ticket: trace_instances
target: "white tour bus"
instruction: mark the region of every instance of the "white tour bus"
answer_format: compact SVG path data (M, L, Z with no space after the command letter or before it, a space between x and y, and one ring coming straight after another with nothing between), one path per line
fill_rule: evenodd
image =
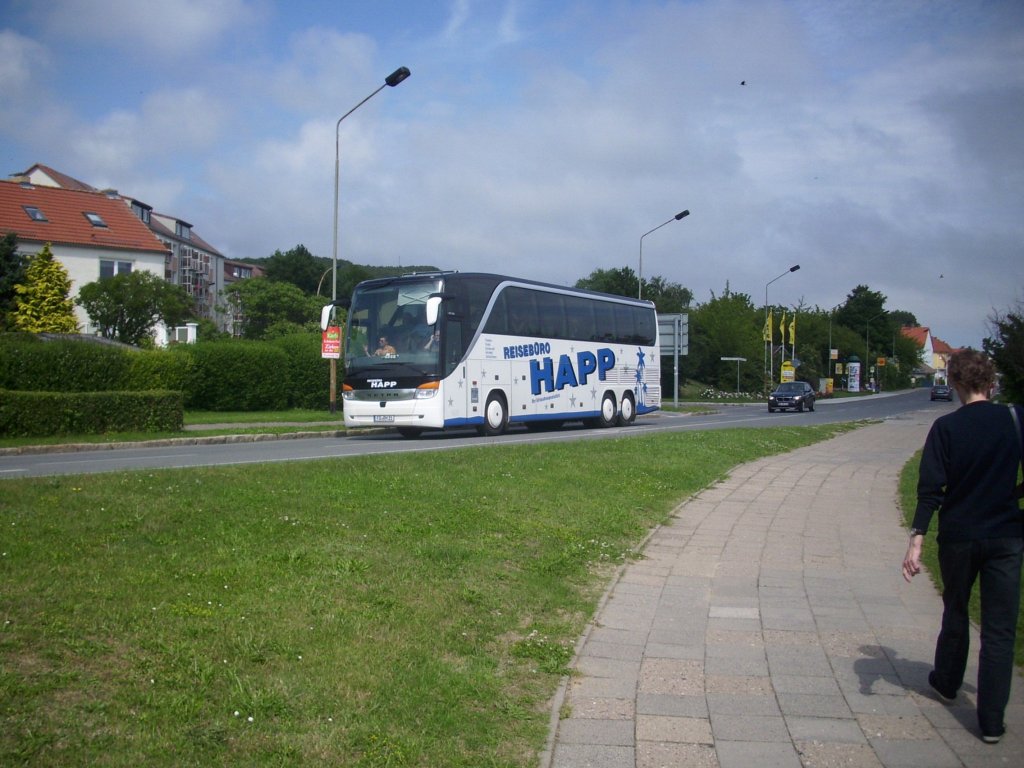
M483 435L500 435L511 422L542 429L581 419L595 426L630 425L638 415L659 409L661 398L657 311L651 302L492 274L439 272L367 280L356 286L349 306L344 348L343 410L346 427L391 426L409 438L428 430L473 426Z

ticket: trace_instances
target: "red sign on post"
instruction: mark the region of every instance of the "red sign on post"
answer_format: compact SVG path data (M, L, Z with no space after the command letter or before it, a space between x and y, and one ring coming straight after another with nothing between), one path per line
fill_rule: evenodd
M322 332L322 358L329 359L340 359L341 354L341 330L339 326L330 326Z

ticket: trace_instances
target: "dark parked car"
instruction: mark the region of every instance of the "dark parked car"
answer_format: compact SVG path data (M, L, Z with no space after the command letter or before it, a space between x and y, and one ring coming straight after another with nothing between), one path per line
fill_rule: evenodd
M793 409L799 411L803 411L805 407L810 411L814 411L816 396L814 390L807 382L782 382L769 396L768 409L770 413L780 410Z
M953 398L952 389L947 385L933 385L931 388L931 393L930 397L931 401L940 400L944 400L952 402Z

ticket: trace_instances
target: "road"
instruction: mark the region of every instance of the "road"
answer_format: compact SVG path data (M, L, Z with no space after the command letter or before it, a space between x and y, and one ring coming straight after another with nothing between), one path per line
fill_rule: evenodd
M719 412L709 415L693 415L662 412L639 418L630 428L599 430L571 426L549 432L532 432L516 427L501 437L483 438L470 430L431 434L410 441L392 432L356 435L340 438L315 438L205 445L155 446L140 445L122 448L69 451L53 450L41 454L0 455L0 479L94 473L161 468L181 468L296 461L398 452L433 451L493 444L535 443L643 435L666 431L754 427L768 428L780 425L809 425L846 421L887 419L916 410L929 409L939 414L955 409L956 404L929 401L929 389L917 389L877 396L819 401L814 412L768 414L765 405L722 406Z

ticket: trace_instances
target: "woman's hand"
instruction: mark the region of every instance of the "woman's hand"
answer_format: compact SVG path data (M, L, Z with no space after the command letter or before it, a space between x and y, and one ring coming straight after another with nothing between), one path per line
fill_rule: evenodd
M920 534L911 536L907 551L904 558L902 566L902 571L904 579L909 583L915 575L921 572L920 558L924 536Z

